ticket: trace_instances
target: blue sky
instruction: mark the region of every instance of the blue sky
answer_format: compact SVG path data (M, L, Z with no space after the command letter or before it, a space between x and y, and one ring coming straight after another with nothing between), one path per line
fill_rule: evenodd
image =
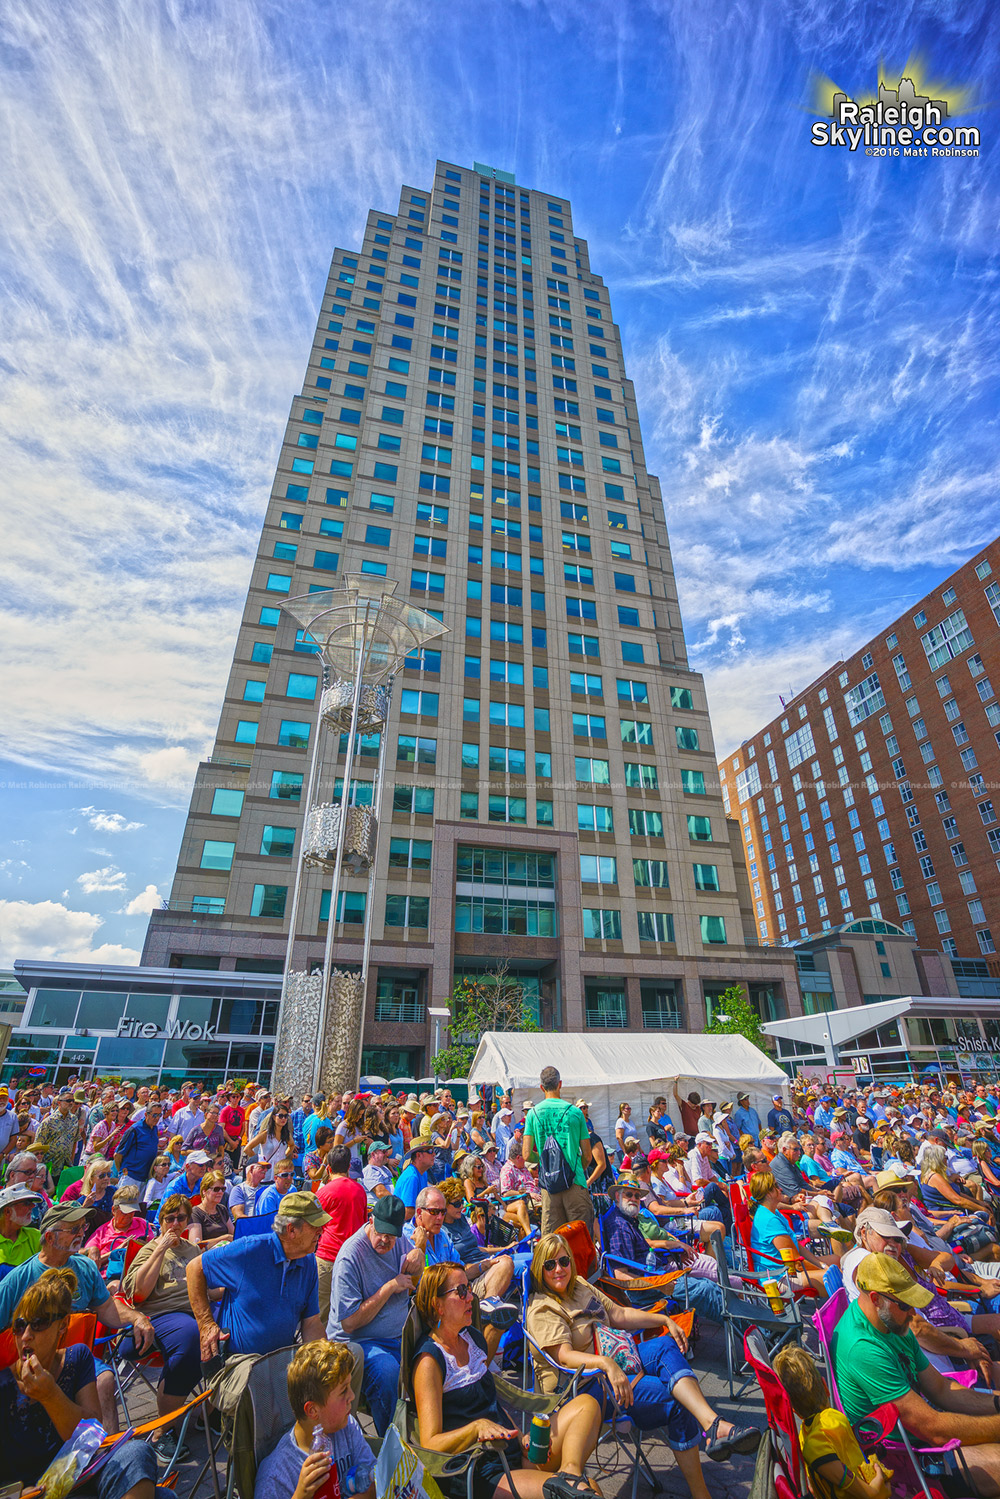
M168 890L194 767L213 735L253 551L289 403L301 377L332 246L357 244L368 206L395 207L401 182L427 183L435 159L486 160L570 199L596 269L607 278L638 395L648 460L661 479L692 660L706 675L720 752L775 713L778 692L800 688L962 562L997 531L998 209L998 19L987 3L790 3L473 0L460 7L391 0L363 4L11 0L0 10L0 459L6 528L0 563L3 842L0 846L0 963L19 955L134 961L152 900ZM811 75L821 72L852 93L873 87L880 57L897 72L913 51L924 54L933 77L978 89L979 160L877 160L809 144Z

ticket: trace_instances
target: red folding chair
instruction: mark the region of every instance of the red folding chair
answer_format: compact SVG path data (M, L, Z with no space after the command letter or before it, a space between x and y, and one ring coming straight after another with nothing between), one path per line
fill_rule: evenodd
M779 1473L774 1477L779 1499L805 1499L806 1491L803 1484L803 1464L796 1417L787 1392L772 1367L764 1339L757 1328L749 1328L744 1336L744 1356L756 1378L764 1399L772 1451Z
M752 1219L749 1209L749 1200L742 1183L736 1182L729 1185L729 1197L733 1212L734 1230L744 1257L747 1271L757 1276L765 1275L770 1279L786 1278L791 1294L798 1300L818 1298L818 1293L812 1286L798 1287L792 1286L786 1262L782 1259L764 1254L752 1247L751 1233ZM789 1235L797 1245L789 1227Z

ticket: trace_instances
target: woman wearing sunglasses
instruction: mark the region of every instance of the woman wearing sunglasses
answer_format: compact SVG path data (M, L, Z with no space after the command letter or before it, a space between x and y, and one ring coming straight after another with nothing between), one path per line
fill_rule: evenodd
M295 1156L296 1150L290 1119L290 1110L287 1104L277 1104L265 1119L256 1135L246 1143L245 1152L247 1160L255 1157L267 1165L266 1183L273 1182L273 1169L275 1161Z
M416 1307L429 1332L415 1349L412 1366L412 1384L417 1413L420 1444L440 1453L459 1454L480 1442L502 1441L509 1466L516 1471L516 1495L512 1494L498 1452L487 1452L476 1462L471 1499L543 1499L543 1486L560 1499L572 1499L591 1490L583 1476L586 1463L596 1445L602 1421L599 1402L590 1395L578 1395L552 1414L549 1459L542 1469L527 1460L527 1440L500 1406L483 1335L472 1326L473 1296L465 1270L457 1263L445 1262L425 1268L416 1291ZM467 1499L467 1478L465 1473L452 1477L438 1476L436 1480L446 1499Z
M752 1453L760 1443L761 1430L724 1421L709 1405L687 1360L685 1335L669 1316L617 1304L578 1275L566 1240L556 1233L543 1236L534 1249L531 1270L532 1290L524 1323L529 1337L556 1365L576 1371L594 1371L641 1431L661 1426L693 1499L710 1499L701 1468L700 1449L704 1432L707 1455L715 1461L726 1461L733 1453ZM596 1350L595 1328L602 1326L636 1333L644 1329L659 1329L662 1335L635 1345L642 1371L630 1378L615 1359ZM539 1388L548 1393L557 1387L558 1372L536 1355L535 1364Z
M34 1485L82 1419L101 1420L93 1354L84 1343L63 1347L78 1280L69 1267L48 1269L25 1292L14 1311L12 1329L17 1355L14 1365L0 1371L0 1426L5 1440L0 1445L0 1484ZM154 1499L156 1460L151 1446L132 1439L116 1447L95 1482L100 1499Z
M111 1219L115 1189L112 1181L113 1171L111 1161L100 1156L94 1156L86 1167L82 1179L69 1185L62 1194L61 1201L79 1201L89 1210L84 1232L88 1238Z

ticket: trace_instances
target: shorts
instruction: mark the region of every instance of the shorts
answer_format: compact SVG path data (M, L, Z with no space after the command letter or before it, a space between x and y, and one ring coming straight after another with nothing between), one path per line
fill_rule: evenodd
M475 1465L472 1488L472 1499L492 1499L497 1486L506 1476L499 1454L493 1450L486 1450ZM446 1499L468 1499L467 1470L453 1476L435 1476L435 1482ZM514 1472L522 1466L522 1454L520 1446L516 1440L508 1441L505 1451L510 1468Z

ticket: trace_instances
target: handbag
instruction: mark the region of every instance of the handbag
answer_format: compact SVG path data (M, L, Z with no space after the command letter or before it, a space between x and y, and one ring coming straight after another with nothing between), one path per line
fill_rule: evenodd
M638 1353L636 1341L630 1332L613 1328L603 1323L596 1323L594 1327L594 1352L615 1361L629 1379L641 1376L644 1372Z

